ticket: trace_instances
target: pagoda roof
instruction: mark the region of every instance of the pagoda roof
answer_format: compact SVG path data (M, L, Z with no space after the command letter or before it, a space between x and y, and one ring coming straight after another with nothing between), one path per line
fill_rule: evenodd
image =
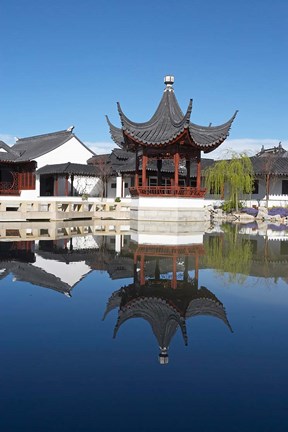
M131 120L126 116L122 110L119 101L117 104L122 128L118 128L111 123L108 117L107 118L111 136L115 143L122 148L133 151L137 146L148 147L146 146L162 147L172 143L181 138L193 148L203 151L207 153L218 147L227 137L233 121L238 111L225 123L218 126L201 126L191 122L190 117L192 110L192 99L189 103L185 115L182 111L175 96L171 83L167 83L162 97L157 109L151 119L143 123L138 123Z
M151 326L154 334L161 348L168 348L169 345L179 325L180 328L186 345L188 341L187 337L185 320L190 317L202 315L211 316L222 320L227 327L232 331L223 305L217 298L217 297L206 288L195 289L195 280L188 283L182 283L182 289L173 290L167 287L163 288L162 284L158 281L148 281L144 286L140 287L136 284L131 284L113 293L107 304L103 319L114 309L118 308L118 317L116 325L114 329L114 336L115 338L122 324L127 321L134 318L144 318Z
M155 297L141 298L142 297L136 299L127 306L120 309L119 312L117 323L114 330L114 337L115 337L121 325L126 321L132 318L143 318L150 324L153 332L158 342L159 347L164 348L168 348L172 339L176 332L179 326L182 333L185 345L187 345L187 333L186 329L185 318L181 315L177 309L163 299Z

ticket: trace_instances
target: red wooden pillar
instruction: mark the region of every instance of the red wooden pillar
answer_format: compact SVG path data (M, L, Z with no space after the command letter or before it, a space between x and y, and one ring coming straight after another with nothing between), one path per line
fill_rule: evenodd
M173 256L173 265L172 276L171 287L172 289L176 289L177 287L177 263L176 256Z
M197 191L200 190L201 186L201 157L199 152L199 155L197 157L197 176L196 185Z
M177 187L178 187L179 183L179 162L180 158L179 156L179 152L178 152L174 154L174 168L175 172L174 177L174 186Z
M196 250L195 261L195 280L198 281L199 273L199 256L197 251Z
M145 271L144 266L145 264L144 259L144 255L141 254L140 257L140 286L146 285L145 284L145 274L144 269Z
M65 196L68 196L68 181L69 177L67 174L65 177Z
M139 161L138 148L136 151L135 159L136 157L135 162L135 185L134 183L135 188L138 188L139 184Z
M146 187L147 185L146 169L147 167L148 158L147 156L143 154L142 159L142 186Z
M56 175L54 179L54 196L58 196L58 192L59 194L58 189L59 191L58 184L58 175Z

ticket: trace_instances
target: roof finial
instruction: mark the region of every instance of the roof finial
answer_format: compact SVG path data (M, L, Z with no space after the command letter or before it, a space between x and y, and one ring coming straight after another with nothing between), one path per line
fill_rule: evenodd
M161 365L165 365L168 364L169 360L168 353L168 349L166 347L162 348L160 346L160 353L158 357L159 361L159 362Z
M172 87L174 83L174 76L170 75L166 75L164 78L164 83L166 84L166 88L170 88L168 89L172 88Z

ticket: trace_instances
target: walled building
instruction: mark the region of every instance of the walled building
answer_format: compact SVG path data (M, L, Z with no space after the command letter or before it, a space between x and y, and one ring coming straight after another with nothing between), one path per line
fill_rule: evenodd
M73 132L73 126L65 130L36 136L17 139L16 143L11 147L1 141L0 146L0 194L9 196L14 195L23 198L36 198L37 196L70 195L71 189L76 193L83 193L83 190L88 193L93 193L93 188L95 189L96 184L94 171L86 165L87 159L91 158L94 154ZM86 179L94 177L92 181Z

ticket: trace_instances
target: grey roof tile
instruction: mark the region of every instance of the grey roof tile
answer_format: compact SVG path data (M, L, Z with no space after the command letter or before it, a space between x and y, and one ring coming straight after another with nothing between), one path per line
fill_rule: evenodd
M149 145L158 146L170 143L186 130L190 140L192 147L202 150L206 153L218 147L227 137L233 121L236 118L237 110L229 121L219 126L209 127L200 126L190 122L190 117L192 109L192 100L190 100L187 110L185 114L181 111L172 87L167 87L164 91L162 98L154 114L149 121L142 123L132 122L123 112L119 103L117 104L122 128L118 128L111 123L108 117L106 117L110 130L111 136L115 143L122 148L133 149L135 143L145 146Z
M67 163L47 165L37 170L37 174L41 175L48 174L61 174L85 176L96 177L97 175L97 171L96 171L94 166L92 165L79 164L67 162Z
M95 153L85 145L73 132L73 128L67 128L69 129L56 132L46 134L23 138L18 139L18 141L12 146L11 150L19 154L19 156L14 160L20 161L24 161L33 160L57 148L62 145L68 141L74 136L84 147L90 151L92 156Z
M2 141L0 141L0 161L14 161L19 157L19 153L11 148L11 147Z

